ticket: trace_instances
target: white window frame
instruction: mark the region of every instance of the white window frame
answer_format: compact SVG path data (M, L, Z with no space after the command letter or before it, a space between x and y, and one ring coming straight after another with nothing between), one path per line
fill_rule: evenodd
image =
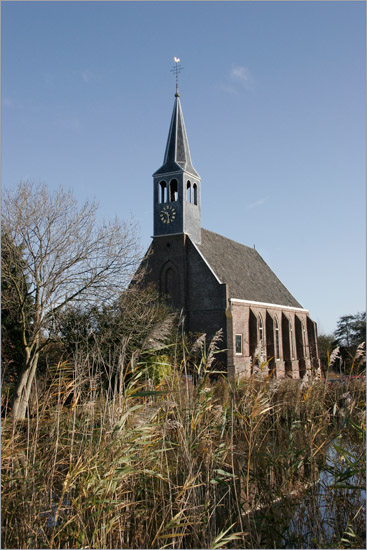
M302 329L302 336L304 351L304 355L307 360L309 358L308 351L307 341L306 336L306 332L305 323L302 319L301 323Z
M274 333L275 339L274 337L275 351L275 359L276 361L280 361L280 331L279 322L277 316L275 316L274 319Z
M238 356L243 355L243 335L241 334L235 334L235 354ZM239 352L237 352L237 337L240 337L241 347L241 351Z
M290 346L290 350L291 360L295 360L295 356L293 338L294 338L293 329L293 325L291 317L289 317L289 328Z
M259 312L257 320L258 322L258 334L259 342L261 342L263 346L264 342L264 327L262 315Z

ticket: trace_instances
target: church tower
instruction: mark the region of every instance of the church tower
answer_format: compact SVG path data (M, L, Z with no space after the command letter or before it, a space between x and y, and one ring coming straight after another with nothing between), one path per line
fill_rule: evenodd
M193 242L201 244L201 230L200 177L192 165L189 147L178 89L176 85L175 100L165 153L163 164L153 175L154 184L154 237L179 234L188 234Z

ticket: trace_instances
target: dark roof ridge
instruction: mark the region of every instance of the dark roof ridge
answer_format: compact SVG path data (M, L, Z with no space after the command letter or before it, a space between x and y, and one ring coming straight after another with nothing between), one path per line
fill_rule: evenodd
M205 228L201 228L201 230L210 233L228 241L235 243L237 245L244 247L248 249L253 250L259 254L260 255L256 249L247 245L245 245L242 243L233 239L231 239L220 234L211 230L209 230Z

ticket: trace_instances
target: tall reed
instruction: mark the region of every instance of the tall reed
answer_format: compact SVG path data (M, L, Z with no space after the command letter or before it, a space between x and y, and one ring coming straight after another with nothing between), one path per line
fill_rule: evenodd
M301 497L309 512L320 500L320 474L325 470L331 475L329 497L335 500L335 490L342 491L343 517L327 518L330 524L329 535L323 530L323 547L337 537L339 547L358 547L361 541L361 521L364 511L359 500L336 484L345 460L337 449L333 467L327 459L327 453L337 434L355 433L349 452L353 458L358 448L362 460L365 432L363 389L358 383L346 388L330 387L320 380L303 387L298 381L256 380L237 381L232 387L222 375L214 382L201 362L200 375L195 385L187 375L187 360L166 349L150 355L148 361L141 354L139 363L130 362L124 373L123 383L118 394L103 386L86 358L60 364L50 370L48 384L37 389L35 415L16 425L7 417L2 424L2 543L4 548L246 548L292 547L295 540L300 547L319 547L307 533L323 521L315 512L306 526L294 516ZM362 462L354 463L353 484L364 477ZM163 377L153 375L160 366Z

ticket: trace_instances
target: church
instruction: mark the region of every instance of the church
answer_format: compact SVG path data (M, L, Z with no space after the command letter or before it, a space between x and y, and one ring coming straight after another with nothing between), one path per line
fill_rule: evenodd
M251 376L259 366L262 372L278 378L302 378L319 367L316 323L311 320L309 314L280 281L256 250L201 227L201 178L192 164L189 146L177 84L176 93L163 164L153 175L153 208L154 228L153 239L143 262L146 268L144 284L152 283L158 286L160 295L168 298L173 307L183 313L185 331L207 334L207 341L220 329L222 333L222 364L229 376Z

